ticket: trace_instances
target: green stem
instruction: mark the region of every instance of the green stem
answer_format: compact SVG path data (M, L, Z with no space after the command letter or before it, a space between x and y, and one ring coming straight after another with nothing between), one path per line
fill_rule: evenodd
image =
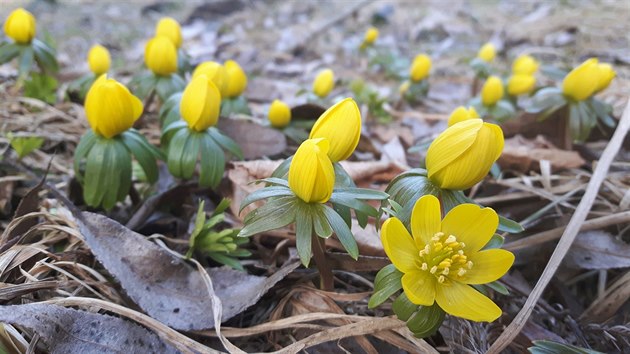
M334 288L334 278L333 274L332 269L326 259L325 239L324 239L314 234L312 236L312 246L313 256L315 260L315 264L319 272L320 276L320 288L325 291L332 291Z

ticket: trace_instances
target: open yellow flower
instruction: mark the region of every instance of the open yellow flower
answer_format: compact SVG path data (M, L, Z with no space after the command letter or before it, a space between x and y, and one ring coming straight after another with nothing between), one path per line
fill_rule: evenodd
M480 119L467 119L449 127L432 142L427 151L426 162L426 167L429 179L437 186L443 189L462 190L468 189L483 179L488 173L494 162L500 157L504 144L503 132L498 125L484 122Z
M183 119L187 122L190 129L200 132L204 131L218 122L220 110L221 98L220 92L214 83L204 74L200 74L192 78L192 79L183 92L180 104L180 113Z
M98 44L93 46L88 53L88 64L91 71L96 75L100 75L106 73L109 69L111 64L111 60L109 52L106 48Z
M481 93L481 98L483 105L488 106L493 106L503 97L504 93L504 89L503 84L500 78L496 76L490 76L483 85Z
M411 235L399 219L390 217L382 226L381 239L386 253L396 268L403 273L402 286L405 293L411 302L418 305L431 306L436 302L446 313L477 322L492 322L502 315L502 311L493 301L470 286L492 282L503 276L513 264L514 256L511 252L500 249L481 250L490 240L498 226L498 217L495 211L490 208L482 208L473 204L462 204L455 207L442 219L439 199L431 195L425 195L417 201L412 212L410 225Z
M599 77L598 84L595 90L595 93L601 92L609 86L611 82L615 77L616 73L610 64L605 63L598 64Z
M512 73L516 75L518 74L527 75L534 75L538 71L539 65L538 61L530 55L521 55L515 59L512 66Z
M278 100L274 100L270 106L268 114L268 118L272 126L278 128L284 128L290 123L291 119L291 110L289 106L285 102Z
M309 136L310 139L321 138L326 138L329 142L331 148L326 150L332 162L336 162L347 159L354 151L359 142L361 131L361 118L360 111L355 101L351 98L346 98L331 107L320 116L314 125Z
M562 88L564 95L574 100L579 101L585 100L591 96L599 86L600 72L598 66L598 60L595 58L590 58L574 69L566 75L563 81Z
M29 44L35 36L36 32L36 21L33 15L28 11L22 8L18 8L10 13L5 22L3 27L5 34L19 44Z
M477 55L477 57L486 62L490 62L493 61L496 55L496 50L495 46L491 43L488 42L483 45L480 49Z
M367 45L371 45L375 42L379 35L379 33L378 29L374 27L370 27L366 32L364 37L363 44L365 46Z
M133 95L125 86L113 79L108 79L106 74L99 77L91 87L87 94L85 101L85 110L88 122L94 132L106 138L111 138L127 130L132 127L134 122L139 118L143 110L143 105L140 99Z
M236 61L232 60L227 60L224 64L225 69L227 74L227 86L225 90L225 96L229 98L233 98L241 95L245 89L247 85L247 77L244 71L241 67Z
M327 139L323 138L316 139L308 139L302 143L294 155L289 168L288 183L290 188L294 193L298 197L305 202L310 203L325 203L330 199L335 181L335 177L333 165L328 156L329 143Z
M175 46L169 38L164 36L157 36L147 42L145 49L145 56L144 58L146 66L154 73L158 75L167 76L177 71L177 51Z
M479 116L475 109L472 106L467 109L463 106L460 106L454 110L449 117L448 122L449 127L453 125L462 121L475 118L479 118Z
M418 54L414 59L410 68L410 76L412 81L417 82L425 79L429 74L432 64L430 57L424 54Z
M170 39L177 49L182 45L182 40L181 29L179 23L174 19L170 17L165 17L160 19L156 26L155 33L156 36L164 36Z
M228 85L227 86L228 81L227 72L225 68L219 63L214 61L208 61L200 63L193 72L192 77L194 77L201 74L205 74L217 87L221 93L222 97L226 97Z
M334 72L330 69L325 69L320 71L316 77L313 83L313 87L312 88L314 93L321 98L325 97L331 92L334 87Z
M509 77L508 84L508 93L513 96L516 96L531 93L534 89L536 84L536 80L535 76L526 74L515 74Z

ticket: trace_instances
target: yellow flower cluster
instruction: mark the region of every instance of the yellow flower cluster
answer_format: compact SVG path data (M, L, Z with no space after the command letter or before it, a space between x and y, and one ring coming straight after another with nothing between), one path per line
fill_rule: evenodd
M508 80L507 90L510 95L515 96L532 93L531 92L535 89L536 81L535 75L539 67L538 61L530 55L521 55L514 60L512 67L512 74Z
M616 73L610 64L604 63L599 63L597 58L590 58L567 74L563 81L562 88L565 97L577 101L585 100L607 88L616 75Z

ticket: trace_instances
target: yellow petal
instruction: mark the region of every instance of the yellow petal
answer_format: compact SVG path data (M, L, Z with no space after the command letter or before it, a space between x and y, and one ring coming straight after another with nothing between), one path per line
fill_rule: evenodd
M417 305L429 306L434 303L436 295L436 286L437 282L435 276L425 271L414 271L409 273L405 273L401 279L403 290L411 302Z
M493 106L503 97L504 93L504 89L503 84L500 78L496 76L490 76L483 85L481 93L481 97L483 105L488 106Z
M351 98L346 98L331 107L321 115L312 128L309 138L326 138L330 143L330 148L328 155L333 162L336 162L347 159L354 151L359 142L361 134L361 117L359 109L355 101Z
M365 44L369 45L374 43L378 37L379 33L378 29L374 27L370 27L366 32L364 38L364 44Z
M385 252L396 268L401 272L406 273L420 271L419 262L419 251L412 237L399 219L393 217L386 220L383 224L381 232L381 240L383 244Z
M516 75L518 74L525 75L534 75L538 70L539 64L536 59L529 55L521 55L514 60L512 68L512 73Z
M510 77L508 81L508 93L513 96L521 95L530 93L535 87L536 82L536 78L532 75L520 74L515 74Z
M415 57L410 68L410 76L412 81L418 82L426 78L429 74L432 65L430 57L424 54L420 54Z
M94 45L88 53L88 62L90 70L96 75L100 75L107 72L109 69L111 64L111 60L109 52L106 48L100 45Z
M160 19L156 26L156 36L164 36L168 38L174 44L176 48L180 47L182 43L182 39L181 30L179 23L174 19L170 17L165 17Z
M441 210L439 201L434 195L425 195L418 199L412 211L410 225L415 243L418 249L423 249L425 245L429 244L432 237L437 233L441 231Z
M610 64L606 63L598 64L599 78L597 87L595 90L596 93L602 91L607 88L615 77L616 73Z
M454 110L449 117L448 122L449 127L453 125L462 121L474 118L479 118L478 114L475 109L471 106L468 110L464 106L460 106Z
M465 253L470 254L476 252L485 246L494 234L498 226L499 219L495 211L490 208L482 208L474 204L467 203L458 205L449 211L442 222L442 231L447 235L452 235L456 236L458 241L465 243Z
M177 50L174 44L168 37L162 36L158 36L148 41L145 48L145 63L148 68L157 75L167 76L177 71Z
M285 103L279 100L274 100L270 106L268 114L268 118L272 126L278 128L282 128L286 126L290 123L291 119L291 110L289 106Z
M36 32L36 22L34 16L28 11L22 8L18 8L10 13L3 27L5 34L19 44L29 44L35 36Z
M565 76L562 87L564 95L574 100L580 101L589 98L595 91L599 83L599 77L598 60L595 58L591 58L582 63L581 65L575 68Z
M85 110L88 121L94 132L107 138L111 138L129 129L142 112L142 104L137 97L133 96L125 86L113 79L108 79L105 74L100 76L92 86L88 92L85 102Z
M473 253L468 255L468 260L473 262L473 266L464 276L462 281L467 284L485 284L495 281L503 276L510 268L514 262L515 257L511 252L501 249L491 249Z
M296 196L308 203L326 203L330 198L334 185L335 178L333 165L327 155L329 144L327 140L323 138L317 139L309 139L303 142L298 149L292 159L289 170L288 182L290 188Z
M451 315L478 322L492 322L501 316L502 310L491 300L468 285L453 281L442 284L438 284L436 294L436 300L438 304L443 310Z
M204 131L217 123L220 111L221 96L219 90L206 75L202 74L194 77L184 90L180 104L180 113L182 117L187 123L190 128L196 131Z
M473 145L477 137L478 132L483 125L482 119L470 119L456 124L448 128L443 132L432 142L427 151L426 164L430 179L432 174L437 173L455 160Z
M481 59L487 62L490 62L494 59L496 55L496 51L495 46L491 43L485 43L480 49L477 56Z
M198 65L193 72L192 77L199 75L204 74L216 85L220 92L222 97L227 97L228 80L227 73L226 69L219 63L214 61L207 61Z
M227 76L227 80L226 97L233 98L241 95L245 89L247 85L247 77L244 71L238 63L232 60L227 60L224 64Z
M334 72L330 69L325 69L318 73L313 83L313 92L318 96L322 98L326 97L332 90L334 86Z

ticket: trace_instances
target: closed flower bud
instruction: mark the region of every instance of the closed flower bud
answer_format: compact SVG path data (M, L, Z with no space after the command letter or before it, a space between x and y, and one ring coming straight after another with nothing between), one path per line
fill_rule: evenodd
M327 139L321 138L316 139L309 139L303 142L298 149L292 159L289 170L288 181L289 186L295 195L305 202L310 203L325 203L330 199L333 189L335 181L335 175L333 166L327 154L329 147L329 143Z
M269 110L268 115L269 120L272 126L278 128L283 128L289 124L291 120L291 112L290 108L287 104L282 101L278 100L274 100L270 106Z
M483 105L488 106L493 106L503 97L504 93L504 89L503 84L500 78L496 76L490 76L486 81L483 86L481 93L481 97Z
M467 109L463 106L460 106L453 111L449 117L448 122L449 127L453 125L462 121L470 119L479 118L479 116L475 109L472 106Z
M227 80L226 97L231 98L237 97L241 95L245 89L247 85L247 77L245 73L239 64L235 61L231 60L227 60L224 64L225 69L227 74Z
M193 77L183 92L180 104L180 112L181 116L187 123L190 129L199 132L204 131L218 122L220 110L221 98L220 92L214 83L203 73Z
M598 61L595 57L587 60L567 74L564 79L562 89L565 96L574 100L581 101L590 97L595 91L599 85L600 73L598 66Z
M325 69L320 71L316 77L313 83L313 87L312 88L314 93L321 98L326 97L332 90L334 86L334 72L330 69Z
M529 75L534 75L538 71L539 65L538 61L530 55L521 55L514 60L512 67L512 73L516 75L516 74Z
M140 99L133 95L125 86L113 79L108 79L106 73L97 79L91 87L87 94L85 101L85 110L88 122L94 132L106 138L111 138L127 130L132 127L134 122L139 118L143 110L143 105Z
M205 74L216 85L220 92L222 97L226 97L228 85L228 79L226 70L220 63L213 61L207 61L198 65L193 72L192 77L194 77L201 74Z
M536 79L534 75L520 74L514 74L509 78L508 83L508 93L513 96L531 93L535 87L536 83Z
M36 32L36 22L34 16L26 10L22 8L18 8L9 15L4 24L4 30L5 34L19 44L29 44L35 36Z
M160 19L156 26L155 35L158 36L162 36L166 37L171 40L171 41L177 49L182 45L182 40L181 29L179 23L174 19L170 17L165 17Z
M325 138L329 141L330 149L327 149L328 155L333 162L344 160L351 156L359 142L361 131L361 117L359 109L355 101L351 98L346 98L331 107L320 116L314 125L309 136L310 139L321 138Z
M483 179L488 173L493 164L500 157L504 144L504 139L502 130L498 125L485 123L480 119L468 119L450 126L434 140L427 151L426 164L429 179L437 186L443 189L463 190L471 187Z
M406 79L399 87L399 94L401 95L405 95L408 91L411 86L411 82L407 80Z
M432 63L430 57L424 54L420 54L415 57L410 68L410 76L412 81L417 82L425 79L429 74L431 67Z
M145 51L145 64L152 72L158 75L167 76L177 71L177 51L175 46L169 38L164 36L159 36L152 39L146 44Z
M97 76L106 73L109 69L111 64L111 60L109 52L104 46L98 45L93 45L88 54L88 62L90 70Z
M595 90L596 93L600 92L607 88L615 77L616 73L610 64L606 63L598 64L599 76L598 84Z
M363 41L364 45L370 45L374 43L378 37L379 33L378 29L374 27L370 27L366 32Z
M496 55L496 50L494 45L493 44L488 42L483 45L480 49L477 55L477 57L486 62L490 62L493 61Z

